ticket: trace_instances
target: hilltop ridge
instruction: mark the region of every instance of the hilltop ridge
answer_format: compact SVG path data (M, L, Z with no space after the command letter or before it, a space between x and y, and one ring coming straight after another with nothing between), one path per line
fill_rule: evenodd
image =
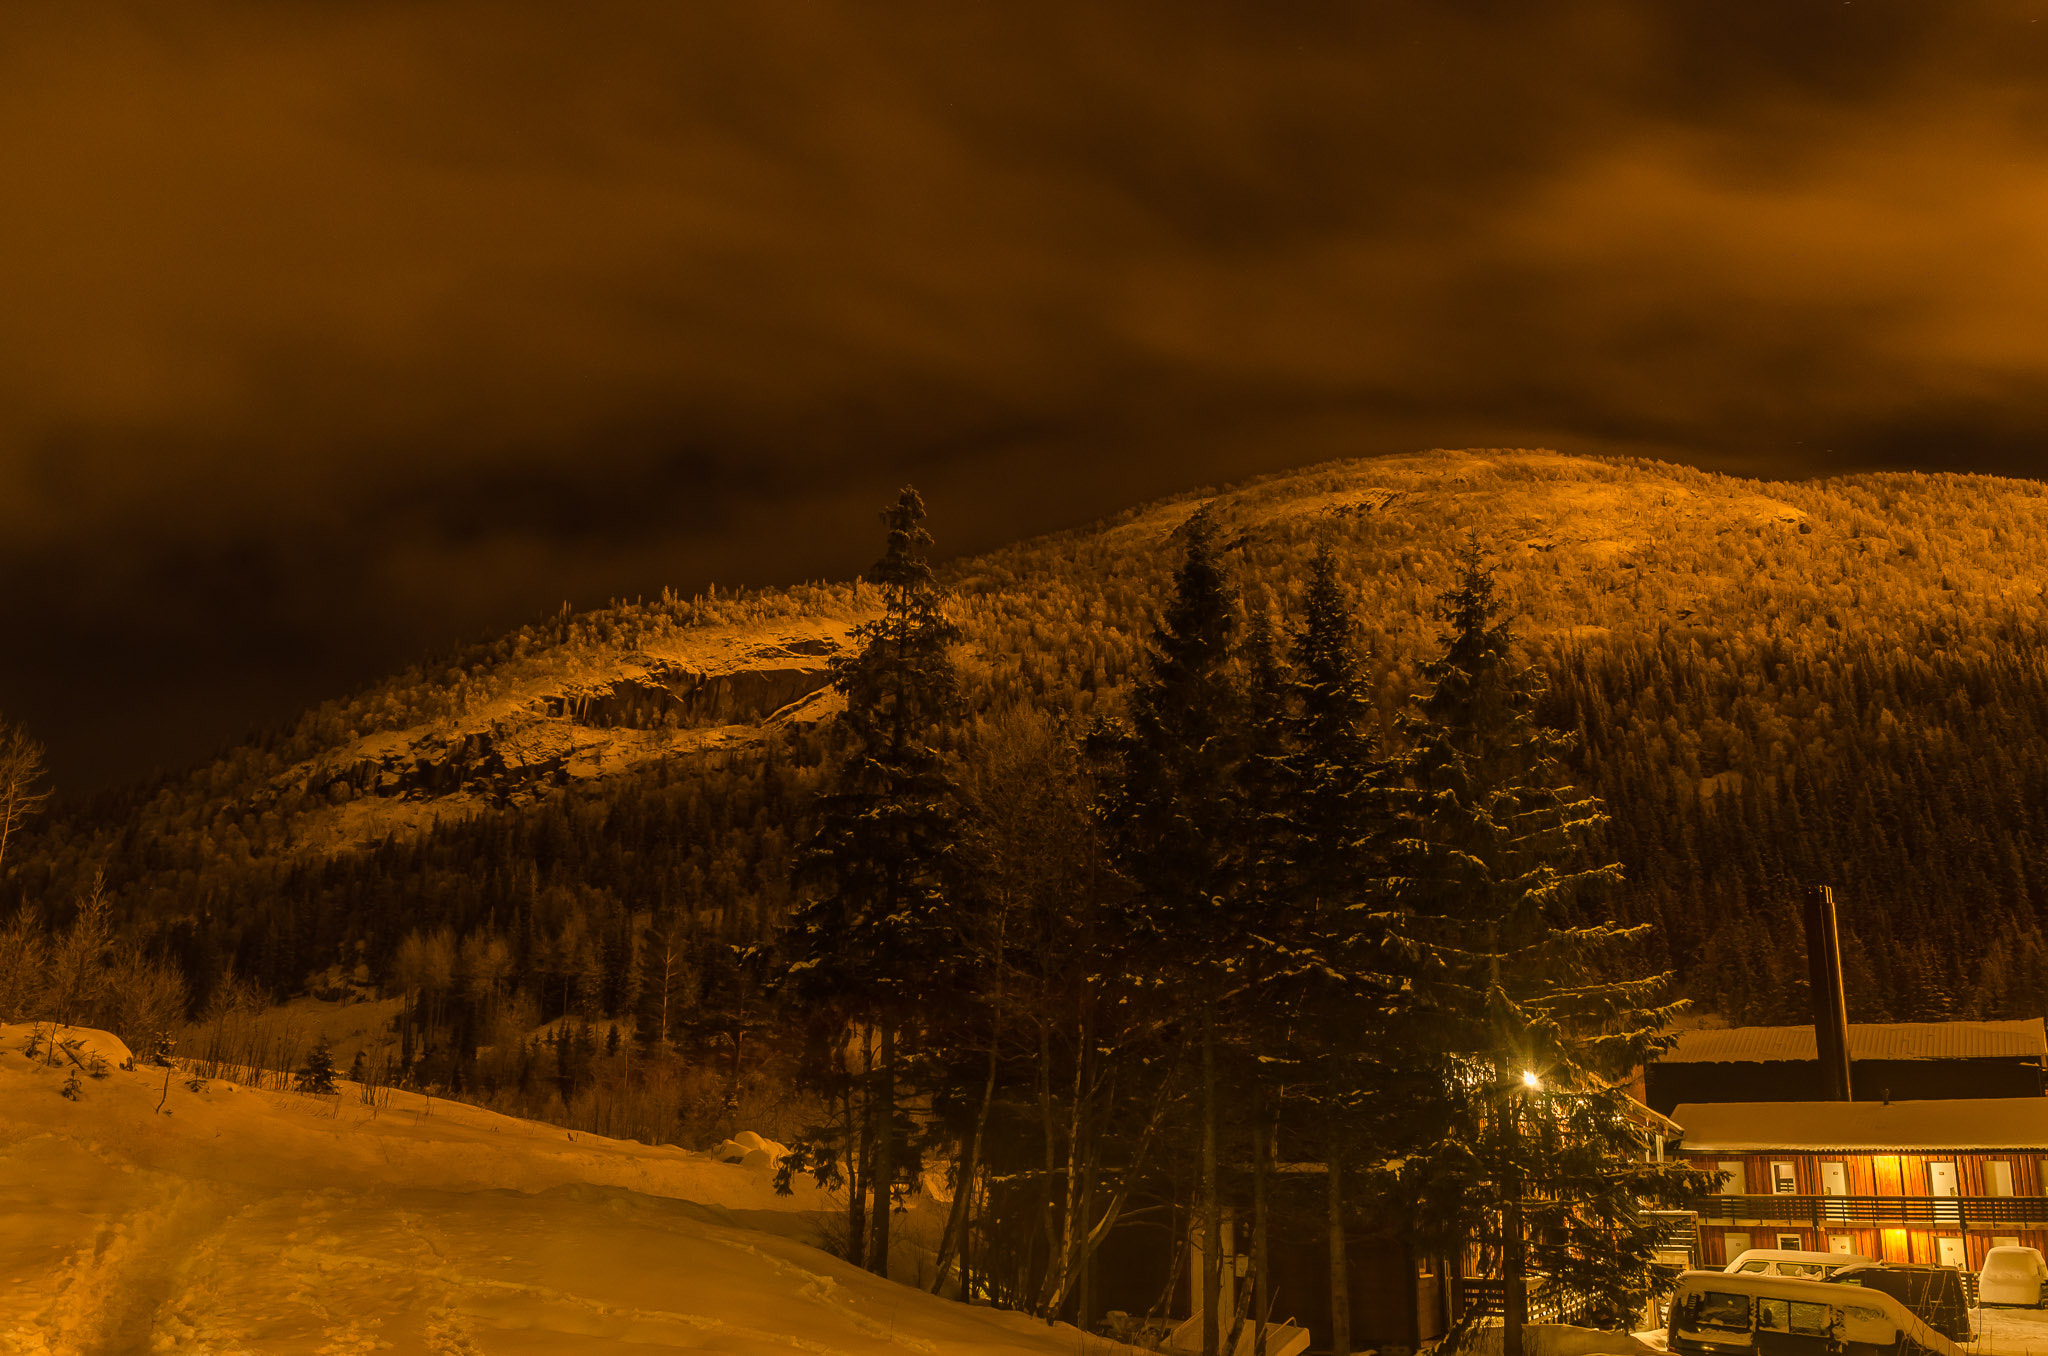
M1367 632L1379 714L1389 738L1437 629L1431 611L1466 541L1489 554L1532 658L1554 676L1549 718L1580 733L1576 773L1609 800L1613 849L1631 871L1621 912L1660 925L1656 948L1701 996L1736 1013L1769 1018L1798 976L1767 942L1802 880L1829 879L1843 889L1853 988L1877 1017L1920 1015L1932 1004L2005 1016L2043 963L2034 940L2048 896L2047 832L2029 749L2048 765L2048 680L2042 677L2042 597L2048 590L2048 486L1994 477L1890 473L1791 483L1745 480L1663 463L1495 449L1427 452L1326 464L1164 498L1106 520L946 564L965 685L984 709L1022 701L1083 724L1118 709L1176 554L1175 531L1202 504L1217 517L1242 607L1287 622L1311 551L1333 544ZM93 814L54 815L8 872L34 896L61 897L99 867L130 914L177 933L174 948L290 991L347 943L388 955L391 929L529 912L546 881L569 893L549 911L625 917L676 901L750 937L773 929L834 707L826 666L873 604L858 582L626 604L553 618L312 711L295 727ZM1955 935L1943 912L1959 890L1987 900L2004 933ZM460 886L441 877L466 857L477 865Z

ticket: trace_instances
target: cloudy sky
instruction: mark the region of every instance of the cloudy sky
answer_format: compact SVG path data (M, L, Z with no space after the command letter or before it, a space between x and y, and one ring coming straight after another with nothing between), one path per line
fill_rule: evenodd
M1632 0L1628 3L1129 0L645 3L412 0L325 5L14 5L0 25L0 715L30 725L71 791L185 760L416 657L575 601L853 573L874 554L873 509L906 479L927 493L943 549L970 549L1085 520L1156 494L1334 456L1478 444L1642 453L1769 477L1909 466L2035 474L2048 460L2048 2L2032 0Z

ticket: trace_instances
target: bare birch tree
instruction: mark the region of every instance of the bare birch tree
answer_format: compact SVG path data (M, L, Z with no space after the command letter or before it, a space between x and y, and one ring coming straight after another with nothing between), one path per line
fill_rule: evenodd
M0 870L4 870L10 839L26 819L44 805L50 793L44 782L43 748L22 729L0 720Z

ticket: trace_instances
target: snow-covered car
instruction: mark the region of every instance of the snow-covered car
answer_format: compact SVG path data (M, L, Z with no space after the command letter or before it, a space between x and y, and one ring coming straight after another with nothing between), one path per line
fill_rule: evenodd
M1690 1271L1680 1275L1670 1306L1667 1340L1672 1356L1905 1356L1966 1356L1963 1350L1891 1294L1811 1279L1769 1274Z
M2038 1249L2025 1246L2001 1246L1990 1249L1978 1278L1978 1298L1980 1304L2040 1307L2044 1301L2044 1281L2048 1281L2048 1263Z
M1828 1253L1775 1249L1749 1249L1741 1253L1727 1264L1723 1270L1727 1274L1752 1274L1775 1275L1813 1279L1828 1279L1836 1269L1847 1265L1867 1263L1873 1259L1853 1254Z

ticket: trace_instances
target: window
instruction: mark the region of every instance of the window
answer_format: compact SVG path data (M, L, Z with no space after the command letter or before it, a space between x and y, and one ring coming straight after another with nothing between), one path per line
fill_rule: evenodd
M1739 1330L1748 1330L1750 1315L1750 1296L1718 1292L1705 1292L1700 1295L1694 1317L1698 1325Z
M1776 1246L1779 1250L1790 1251L1804 1251L1804 1240L1801 1235L1794 1233L1781 1233L1776 1236Z
M1722 1184L1720 1189L1722 1194L1739 1196L1748 1194L1746 1179L1745 1160L1721 1160L1717 1166L1722 1179Z
M1790 1304L1790 1331L1797 1334L1824 1335L1829 1333L1834 1323L1834 1316L1831 1306L1825 1304L1795 1301Z
M1776 1331L1802 1335L1825 1336L1830 1332L1834 1318L1831 1306L1819 1303L1764 1298L1759 1300L1757 1308L1757 1331Z
M1797 1194L1797 1184L1795 1164L1789 1161L1773 1161L1770 1166L1773 1193L1786 1195Z
M2012 1166L2009 1160L1988 1160L1985 1165L1985 1193L1989 1196L2009 1196L2013 1195Z
M1762 1274L1768 1272L1771 1268L1771 1264L1763 1260L1753 1260L1740 1264L1737 1274Z

